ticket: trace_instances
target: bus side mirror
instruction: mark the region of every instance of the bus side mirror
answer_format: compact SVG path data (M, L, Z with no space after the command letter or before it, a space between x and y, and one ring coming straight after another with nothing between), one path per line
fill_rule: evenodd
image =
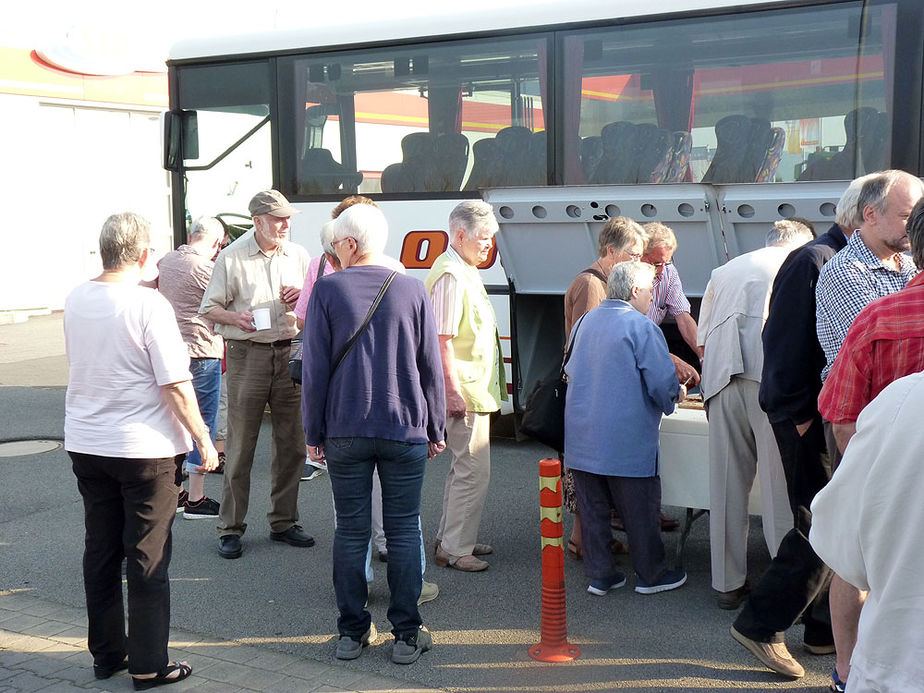
M180 171L183 161L187 159L195 159L199 158L197 115L196 111L169 111L162 114L163 126L163 168L175 172Z

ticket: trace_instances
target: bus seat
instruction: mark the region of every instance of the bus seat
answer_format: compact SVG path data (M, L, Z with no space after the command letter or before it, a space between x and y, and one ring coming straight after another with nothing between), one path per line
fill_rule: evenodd
M756 182L773 182L775 173L781 159L783 147L785 143L785 131L779 127L771 127L770 133L769 143L765 150L763 160L760 164L756 178Z
M330 151L322 148L307 150L304 158L300 160L298 169L299 189L299 194L309 194L345 192L355 190L363 179L362 173L348 171L341 164L334 160Z
M430 182L434 175L434 144L435 136L428 132L415 132L402 137L401 145L403 158L402 163L402 169L404 188L401 192L423 192L429 190Z
M382 171L382 192L422 192L428 190L429 181L435 173L430 169L434 166L433 155L433 140L434 136L426 132L415 132L404 136L401 141L402 161L388 166Z
M637 164L637 168L634 181L628 182L643 183L659 183L663 182L671 162L672 157L670 132L653 124L640 124L636 126L633 142L633 148L635 152L633 159Z
M630 122L621 121L605 125L601 131L601 139L603 150L601 159L591 179L591 183L609 183L613 184L634 182L637 170L637 165L633 158L633 139L636 126Z
M590 136L582 138L580 145L580 163L585 176L585 180L590 181L599 164L603 154L602 140L600 136Z
M468 161L470 145L467 137L460 133L445 133L437 136L434 145L434 153L433 162L435 170L428 189L435 191L459 191L463 180Z
M889 168L890 151L889 151L891 120L886 112L878 112L875 116L871 116L863 134L860 151L863 170L867 173L882 170Z
M546 130L533 132L530 137L528 155L528 174L523 184L526 185L545 185L547 182L547 163L548 159Z
M684 182L688 180L688 171L692 148L692 138L691 133L684 131L677 131L671 134L672 141L671 148L671 160L665 177L662 182Z
M879 167L869 167L875 164L878 157L875 153L877 147L875 134L871 139L866 136L878 131L879 112L873 107L861 107L846 113L844 120L844 126L846 138L844 147L829 158L817 157L810 161L797 180L804 181L827 180L850 180L863 173L879 170ZM865 149L870 151L869 164L867 165Z
M389 193L398 192L406 190L406 186L404 176L403 164L399 163L395 163L387 166L383 169L380 180L382 193Z
M714 126L717 146L712 160L701 182L720 183L753 182L756 172L747 162L748 146L751 140L752 128L751 119L744 115L736 114L723 117Z
M502 179L499 185L512 186L528 185L530 181L530 142L533 132L527 128L522 126L509 126L500 130L495 137L502 171Z
M494 138L487 138L476 141L472 144L473 166L464 190L474 190L499 185L501 180L501 165L497 143Z

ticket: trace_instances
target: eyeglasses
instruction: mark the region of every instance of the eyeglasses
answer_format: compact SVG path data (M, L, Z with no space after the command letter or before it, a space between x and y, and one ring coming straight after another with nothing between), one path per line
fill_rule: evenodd
M344 237L346 238L339 239L331 242L331 247L335 249L338 244L348 240L352 237Z
M671 265L673 265L672 259L668 261L664 262L657 262L651 263L655 268L659 268Z

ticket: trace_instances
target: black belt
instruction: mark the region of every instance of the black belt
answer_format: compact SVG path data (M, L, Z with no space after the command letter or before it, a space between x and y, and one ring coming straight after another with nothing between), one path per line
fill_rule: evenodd
M276 348L290 347L292 343L292 339L285 339L268 343L252 341L248 342L252 345L267 347L278 347Z

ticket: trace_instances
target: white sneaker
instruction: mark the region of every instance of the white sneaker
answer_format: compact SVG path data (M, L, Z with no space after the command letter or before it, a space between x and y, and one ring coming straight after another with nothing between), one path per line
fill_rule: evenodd
M303 481L309 481L318 477L327 471L326 463L322 462L317 462L306 459L303 474L300 480Z

